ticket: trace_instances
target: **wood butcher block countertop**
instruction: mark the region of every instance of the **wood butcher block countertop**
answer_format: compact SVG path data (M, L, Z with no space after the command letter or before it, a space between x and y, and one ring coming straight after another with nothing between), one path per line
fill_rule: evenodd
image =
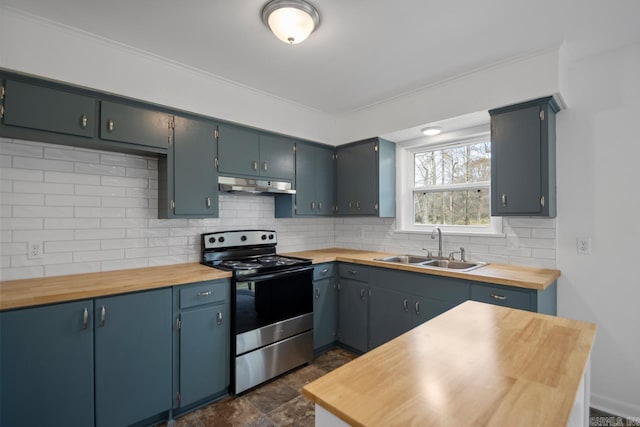
M359 426L563 426L567 424L587 365L596 330L593 324L470 301L460 305L318 379L304 386L302 394L350 425Z
M104 272L19 280L0 282L0 310L47 304L75 300L153 289L170 286L231 277L231 273L212 268L196 263L183 264Z
M492 283L538 290L544 290L558 279L560 275L560 270L517 266L502 264L491 264L466 272L462 272L454 270L445 270L401 264L397 264L374 260L378 258L390 256L399 254L372 252L359 250L333 248L327 249L314 250L285 254L292 256L311 259L314 264L337 261L354 263L421 273L473 280L474 281Z

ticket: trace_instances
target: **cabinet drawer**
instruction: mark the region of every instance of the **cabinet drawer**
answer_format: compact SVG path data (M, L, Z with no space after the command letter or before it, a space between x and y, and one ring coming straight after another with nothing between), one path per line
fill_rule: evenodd
M313 280L319 280L330 277L334 276L335 272L335 263L330 263L328 264L321 264L314 267Z
M369 279L369 267L353 264L340 264L339 271L340 277L350 278L349 279L362 281L367 282Z
M229 281L225 280L217 281L205 282L193 285L188 285L180 288L180 309L220 302L228 301L229 293Z
M476 284L471 285L471 300L482 302L513 308L525 310L530 310L530 293L527 292L500 286L491 286Z

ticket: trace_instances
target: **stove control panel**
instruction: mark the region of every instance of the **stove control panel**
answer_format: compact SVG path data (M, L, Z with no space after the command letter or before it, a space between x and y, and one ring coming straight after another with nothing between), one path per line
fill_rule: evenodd
M271 230L239 230L237 231L229 231L208 233L202 234L202 238L204 250L211 249L264 245L276 245L277 241L277 235L275 231Z

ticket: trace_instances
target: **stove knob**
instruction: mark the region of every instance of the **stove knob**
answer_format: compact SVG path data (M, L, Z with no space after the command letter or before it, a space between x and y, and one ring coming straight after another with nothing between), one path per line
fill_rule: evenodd
M242 237L241 235L241 241L243 241L243 242L247 240L247 238L244 234Z
M261 237L262 240L266 240L267 239L267 235L263 234Z
M225 238L223 237L219 237L218 240L219 243L223 243L225 240Z
M216 239L214 237L210 237L208 240L210 244L211 242L211 244L215 243Z
M275 239L274 238L274 235L273 234L269 234L268 238L271 240Z

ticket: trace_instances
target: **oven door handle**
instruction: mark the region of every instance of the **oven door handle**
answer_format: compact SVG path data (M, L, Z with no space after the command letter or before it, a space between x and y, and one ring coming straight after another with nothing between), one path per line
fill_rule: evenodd
M268 274L260 275L254 275L238 278L237 282L256 282L261 281L268 280L286 275L305 272L313 270L314 266L305 266L297 268L284 270L279 271Z

